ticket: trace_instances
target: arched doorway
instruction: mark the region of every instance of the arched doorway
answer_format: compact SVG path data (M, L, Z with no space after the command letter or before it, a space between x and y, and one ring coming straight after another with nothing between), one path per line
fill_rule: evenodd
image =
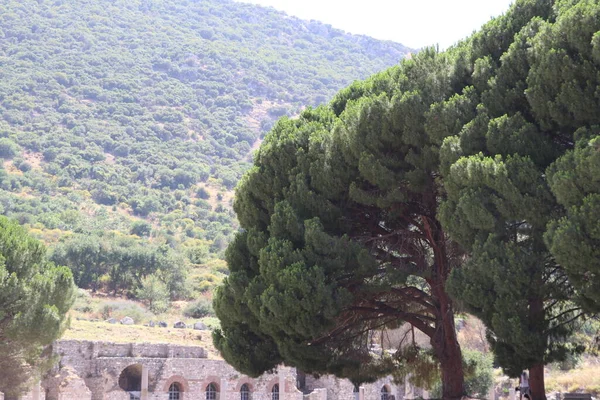
M139 400L141 395L142 368L142 364L133 364L124 369L121 373L119 377L119 387L130 394L130 400Z

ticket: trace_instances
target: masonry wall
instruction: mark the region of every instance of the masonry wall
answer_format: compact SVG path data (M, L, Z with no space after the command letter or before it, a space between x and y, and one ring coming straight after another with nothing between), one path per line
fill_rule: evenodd
M355 392L354 384L346 379L339 379L331 375L328 375L317 378L310 376L306 376L306 386L308 390L313 389L322 390L326 390L327 399L332 400L381 400L381 390L385 385L389 394L394 396L396 400L404 400L405 386L395 384L391 377L387 377L370 384L364 384L359 387L359 391ZM307 400L320 400L311 398Z
M273 374L266 374L257 379L253 379L239 373L222 360L208 360L205 348L164 344L119 344L107 342L79 341L71 341L57 341L53 347L53 351L60 356L60 361L50 377L43 382L44 388L49 394L47 400L57 400L61 399L57 387L63 385L65 381L78 381L72 375L76 375L82 384L72 385L80 395L91 400L129 400L129 394L119 387L119 376L127 367L138 364L147 375L148 385L148 400L164 400L172 383L177 383L183 388L183 399L204 399L206 387L212 382L218 389L219 400L240 400L240 388L244 383L249 385L251 393L251 400L271 400L271 390L275 384L279 384L280 400L302 400L302 393L296 389L296 369L283 367ZM62 376L66 369L72 369L68 379ZM90 396L84 391L89 389Z
M129 400L129 394L119 387L119 376L129 366L136 365L147 381L148 393L141 399L152 400L167 400L169 385L177 382L183 390L183 400L206 399L206 387L212 382L217 388L219 400L240 400L240 389L244 383L250 387L250 400L272 400L271 392L275 384L279 385L279 400L380 400L382 386L397 400L411 399L420 395L426 398L426 393L414 390L409 386L395 384L389 377L370 384L361 385L358 392L354 392L354 386L350 381L328 376L317 378L306 376L304 380L304 394L296 388L298 375L294 368L282 366L273 373L254 379L239 373L222 360L209 360L205 348L164 344L119 344L107 342L81 341L56 341L52 350L61 357L57 366L42 383L42 392L47 394L46 399L33 397L26 400Z

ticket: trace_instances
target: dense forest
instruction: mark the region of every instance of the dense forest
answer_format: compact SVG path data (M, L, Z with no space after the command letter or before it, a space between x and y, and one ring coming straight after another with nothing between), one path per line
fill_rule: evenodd
M27 226L32 234L50 246L53 261L72 267L75 280L82 287L111 289L115 292L137 288L154 273L175 298L190 294L189 288L206 291L227 272L222 262L209 273L197 273L192 283L186 284L187 267L218 259L238 226L231 208L232 190L251 161L252 153L277 118L296 115L305 107L324 103L342 86L399 62L410 50L399 44L350 35L319 22L299 20L272 9L222 0L78 0L74 1L10 0L0 3L0 158L0 212Z

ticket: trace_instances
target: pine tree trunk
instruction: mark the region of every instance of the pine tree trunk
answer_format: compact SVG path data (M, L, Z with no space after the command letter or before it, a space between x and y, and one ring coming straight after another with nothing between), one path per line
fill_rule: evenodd
M544 364L539 364L534 366L529 369L529 380L530 388L532 396L532 400L546 400L545 390L544 371Z
M546 400L545 392L544 371L544 365L542 361L540 363L529 368L529 381L532 398L531 400ZM530 299L530 320L534 322L536 327L541 327L545 318L545 314L543 300L537 296L536 298ZM543 355L540 355L540 360L543 360Z
M436 296L440 306L440 313L436 327L436 332L431 338L431 343L440 364L442 379L442 398L446 400L459 399L465 395L464 378L464 374L462 362L462 353L457 338L454 321L454 313L452 307L452 302L442 286L438 286Z
M465 395L464 374L462 363L462 355L455 328L453 305L452 300L446 291L445 284L451 269L446 251L446 238L439 221L431 220L424 218L423 222L431 242L435 261L432 276L428 281L431 288L431 293L437 308L436 316L435 331L431 338L431 344L440 364L442 379L442 399L447 400L461 399Z

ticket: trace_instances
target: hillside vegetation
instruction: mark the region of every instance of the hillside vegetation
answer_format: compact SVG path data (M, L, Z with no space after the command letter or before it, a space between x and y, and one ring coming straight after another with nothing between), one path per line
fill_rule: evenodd
M226 270L220 256L238 226L231 208L232 190L251 160L251 155L274 120L284 115L297 115L304 107L326 102L339 88L398 62L410 50L401 45L348 34L321 23L296 19L271 9L222 0L72 0L6 0L0 7L0 212L28 226L32 233L54 248L53 261L70 266L79 286L137 293L133 290L148 285L150 297L170 292L172 298L189 296L191 286L198 291L208 291ZM205 266L192 271L193 282L186 285L187 265Z

